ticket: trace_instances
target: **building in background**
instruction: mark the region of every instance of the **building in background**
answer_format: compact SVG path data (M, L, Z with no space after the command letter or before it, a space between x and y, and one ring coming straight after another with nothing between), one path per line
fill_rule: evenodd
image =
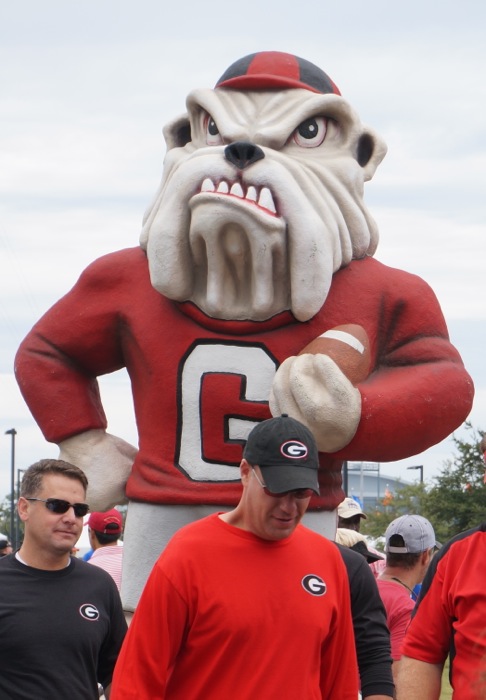
M343 488L347 496L355 498L365 512L371 512L376 510L377 506L382 508L398 489L411 484L409 480L399 479L382 472L383 464L374 462L346 462L343 468Z

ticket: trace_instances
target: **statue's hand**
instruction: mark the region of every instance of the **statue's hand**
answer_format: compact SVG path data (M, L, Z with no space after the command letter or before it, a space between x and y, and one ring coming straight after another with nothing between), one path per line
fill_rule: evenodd
M89 482L87 497L91 510L98 511L104 511L122 503L126 502L125 485L131 470L137 451L135 447L121 439L102 430L90 430L69 438L60 443L60 458L77 466L85 472Z
M270 397L270 410L275 417L285 412L305 424L313 433L316 439L319 451L334 452L348 444L355 434L361 415L361 396L359 391L346 377L331 358L322 354L305 354L287 358L277 370Z

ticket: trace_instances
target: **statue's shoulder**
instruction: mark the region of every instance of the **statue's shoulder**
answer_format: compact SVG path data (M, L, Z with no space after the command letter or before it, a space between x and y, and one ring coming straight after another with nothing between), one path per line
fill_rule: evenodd
M389 286L391 291L401 289L406 290L412 288L416 288L422 290L430 287L427 282L417 275L411 272L398 268L392 267L380 261L373 257L367 256L367 257L352 260L348 265L342 268L335 274L334 279L346 284L355 285L359 283L366 283L366 288L380 288L386 290Z
M123 249L106 254L98 258L88 265L85 271L108 271L113 268L122 270L127 266L135 266L138 268L147 268L147 257L145 252L139 246L135 247Z
M139 247L134 247L111 252L98 258L89 264L81 275L79 280L82 285L107 285L129 281L133 284L133 280L149 279L148 265L146 253Z

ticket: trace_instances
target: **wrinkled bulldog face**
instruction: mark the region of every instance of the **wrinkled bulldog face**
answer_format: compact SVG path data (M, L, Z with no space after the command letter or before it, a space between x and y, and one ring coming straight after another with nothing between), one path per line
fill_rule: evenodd
M220 89L192 91L187 100L188 116L172 122L164 131L168 146L161 186L145 216L140 245L147 251L152 285L162 294L176 301L191 301L212 318L262 321L289 309L300 322L312 318L325 301L334 272L354 259L374 254L378 238L376 226L363 203L363 183L370 178L387 150L380 138L361 125L357 116L341 96L317 94L304 89L249 91Z

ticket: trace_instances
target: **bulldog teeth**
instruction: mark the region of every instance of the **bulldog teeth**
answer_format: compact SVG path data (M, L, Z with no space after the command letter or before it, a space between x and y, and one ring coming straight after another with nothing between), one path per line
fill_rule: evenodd
M276 210L271 191L267 187L263 187L260 194L258 201L258 205L272 212L272 213L276 213Z
M202 181L200 192L216 193L220 194L231 195L255 204L260 207L274 214L277 213L272 193L270 189L266 187L261 188L259 192L253 184L248 187L245 195L242 185L238 182L232 183L231 188L227 181L221 179L217 187L211 178L207 177Z
M247 199L252 201L257 202L257 192L255 187L253 186L249 186L247 191L246 198Z
M228 194L229 192L229 187L227 182L225 181L221 181L218 186L217 191L219 193Z
M234 183L236 184L233 184L230 190L230 194L236 196L240 198L244 198L244 193L242 188L240 184L238 183Z
M210 178L205 178L201 186L201 192L214 192L216 188L214 184Z

